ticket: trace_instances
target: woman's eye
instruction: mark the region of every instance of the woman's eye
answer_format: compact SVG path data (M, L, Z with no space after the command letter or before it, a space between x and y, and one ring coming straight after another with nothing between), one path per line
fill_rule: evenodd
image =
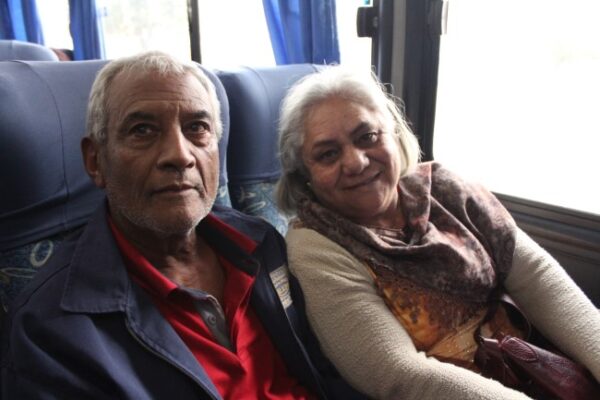
M369 133L362 134L359 138L359 143L365 145L376 143L378 139L378 134L375 132L367 132Z
M317 155L316 159L318 162L325 163L331 162L335 160L338 154L337 150L327 150L322 152Z

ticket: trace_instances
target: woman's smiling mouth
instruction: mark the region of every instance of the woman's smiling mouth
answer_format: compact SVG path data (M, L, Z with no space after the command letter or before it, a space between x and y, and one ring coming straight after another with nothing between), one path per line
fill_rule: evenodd
M344 190L353 190L361 188L365 186L367 186L374 182L380 177L381 173L382 172L377 172L376 174L369 178L361 181L360 182L351 184L344 187Z

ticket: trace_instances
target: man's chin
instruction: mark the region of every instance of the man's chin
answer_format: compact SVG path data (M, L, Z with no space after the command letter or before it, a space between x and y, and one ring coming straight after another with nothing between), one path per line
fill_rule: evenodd
M143 231L148 231L155 235L160 237L181 236L185 236L191 233L196 227L210 212L210 208L202 207L194 210L179 210L175 209L167 210L158 214L149 212L144 213L132 212L128 212L128 210L121 210L124 217L132 225Z
M150 228L159 234L162 234L167 236L180 235L186 235L193 231L196 227L208 214L211 210L201 210L203 211L192 214L187 214L183 215L179 213L174 213L172 216L166 215L156 219Z

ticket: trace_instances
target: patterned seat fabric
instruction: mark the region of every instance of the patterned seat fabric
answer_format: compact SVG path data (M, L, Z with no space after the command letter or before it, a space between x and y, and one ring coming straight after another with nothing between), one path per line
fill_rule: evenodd
M58 246L67 234L62 232L45 239L44 239L2 252L0 252L0 314L7 311L10 303L33 277L38 270L48 261Z
M287 230L287 220L278 210L273 197L275 182L269 181L265 182L247 183L232 184L230 194L235 208L247 214L262 217L270 223L283 235Z
M278 211L273 199L274 186L281 172L278 156L278 124L280 104L288 89L300 78L317 70L316 66L308 64L298 64L264 68L250 68L246 67L228 70L220 70L216 72L226 90L230 108L230 137L227 156L228 160L229 188L233 207L243 212L264 218L278 229L280 233L285 234L287 227L287 221Z

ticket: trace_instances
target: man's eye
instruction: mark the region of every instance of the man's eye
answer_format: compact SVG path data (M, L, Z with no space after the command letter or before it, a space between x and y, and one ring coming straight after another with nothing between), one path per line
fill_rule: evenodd
M207 122L201 121L196 121L188 124L185 130L187 132L185 133L200 135L210 132L210 127Z
M140 137L148 136L153 134L156 130L151 125L145 124L137 124L129 131L133 134Z

